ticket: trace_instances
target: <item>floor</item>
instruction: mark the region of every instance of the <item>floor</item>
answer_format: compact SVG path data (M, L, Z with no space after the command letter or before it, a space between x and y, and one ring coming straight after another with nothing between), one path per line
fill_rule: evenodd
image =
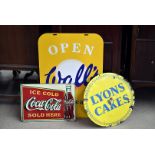
M90 129L94 128L99 129L104 129L106 128L99 127L97 126L88 119L78 119L74 122L61 121L57 122L22 122L20 118L20 102L19 98L10 99L10 97L5 97L4 99L1 95L0 100L0 129ZM135 106L131 115L126 121L119 125L114 127L109 128L112 129L154 129L155 127L155 88L143 88L139 89L135 90L136 101ZM0 93L4 93L10 89L6 87L2 83L0 83ZM18 90L18 85L14 84L14 85ZM2 75L0 75L1 77L2 79ZM11 74L9 77L11 78ZM5 80L6 82L6 78L4 78Z

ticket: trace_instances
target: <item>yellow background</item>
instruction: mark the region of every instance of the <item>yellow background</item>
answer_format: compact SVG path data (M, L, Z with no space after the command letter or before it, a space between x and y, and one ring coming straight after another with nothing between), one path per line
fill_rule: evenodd
M84 102L85 109L88 111L88 115L91 120L97 124L101 126L107 126L111 125L112 126L116 125L120 123L120 121L124 121L130 114L133 111L130 108L131 104L133 107L134 103L134 99L133 92L129 84L120 76L113 73L105 73L101 75L94 78L88 85L85 91L85 93L84 98L89 100ZM122 105L114 109L99 116L98 117L95 113L95 109L100 106L102 107L104 103L105 104L108 105L108 100L106 99L105 98L103 102L100 102L94 105L93 104L90 98L90 96L92 96L94 95L110 88L119 85L117 84L122 83L123 87L124 85L125 90L121 92L118 93L120 94L116 94L111 98L115 101L118 97L121 97L126 94L127 94L128 97L130 102ZM121 105L123 101L122 97L121 100ZM115 79L113 78L114 76L115 78Z
M103 73L103 41L101 37L97 34L92 33L85 35L87 34L61 33L57 33L56 35L52 33L47 33L45 34L44 34L40 37L38 42L39 58L40 79L40 83L45 83L46 79L45 73L46 74L47 74L53 66L57 66L59 64L63 61L69 59L74 59L79 60L83 63L88 67L89 64L93 63L93 65L97 66L99 73ZM83 95L85 88L84 84L83 86L77 87L76 88L76 99L79 100L83 100ZM76 108L77 116L78 117L85 117L87 116L84 109L83 104L77 104L77 110ZM85 44L89 45L94 46L94 49L91 56L88 54L83 55ZM48 51L49 46L50 46L55 44L58 48L58 53L55 55L51 55ZM72 43L79 43L81 44L80 53L73 53L72 51L72 47L73 49ZM68 43L68 48L66 48L66 52L64 53L61 52L60 45L62 43ZM52 78L51 76L50 80L50 82Z

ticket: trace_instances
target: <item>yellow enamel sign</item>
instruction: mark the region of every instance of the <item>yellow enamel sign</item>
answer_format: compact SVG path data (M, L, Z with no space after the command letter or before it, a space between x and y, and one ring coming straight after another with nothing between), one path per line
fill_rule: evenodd
M104 127L112 126L116 125L126 120L131 113L134 105L134 93L129 84L123 77L113 73L105 73L95 77L87 86L84 95L84 106L89 118L95 123L100 126L106 126Z
M40 79L40 83L44 83L48 84L53 83L71 83L75 84L76 88L76 111L77 117L85 117L87 116L83 106L83 95L85 88L90 80L97 75L103 72L103 41L101 37L97 34L85 34L59 33L55 34L51 33L47 33L42 35L39 39L38 45L39 49L39 59Z

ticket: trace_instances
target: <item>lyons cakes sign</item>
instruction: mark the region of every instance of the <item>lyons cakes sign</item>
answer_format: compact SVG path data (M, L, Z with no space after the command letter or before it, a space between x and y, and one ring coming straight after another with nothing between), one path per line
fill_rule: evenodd
M48 33L42 35L39 39L38 45L39 47L39 59L40 79L40 83L53 84L73 83L76 87L76 113L77 117L85 117L87 116L83 106L83 97L85 88L90 80L97 75L103 72L103 41L101 37L97 34L64 34L60 33L56 34Z

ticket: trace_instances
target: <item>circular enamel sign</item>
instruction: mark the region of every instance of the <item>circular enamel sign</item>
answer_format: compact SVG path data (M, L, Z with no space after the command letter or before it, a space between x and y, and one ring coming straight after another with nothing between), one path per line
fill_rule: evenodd
M129 83L121 76L113 73L105 73L100 75L99 75L92 79L85 89L84 98L84 107L86 111L89 118L96 124L100 126L106 126L104 127L114 126L121 123L122 122L128 118L132 111L134 104L134 92L131 87Z

